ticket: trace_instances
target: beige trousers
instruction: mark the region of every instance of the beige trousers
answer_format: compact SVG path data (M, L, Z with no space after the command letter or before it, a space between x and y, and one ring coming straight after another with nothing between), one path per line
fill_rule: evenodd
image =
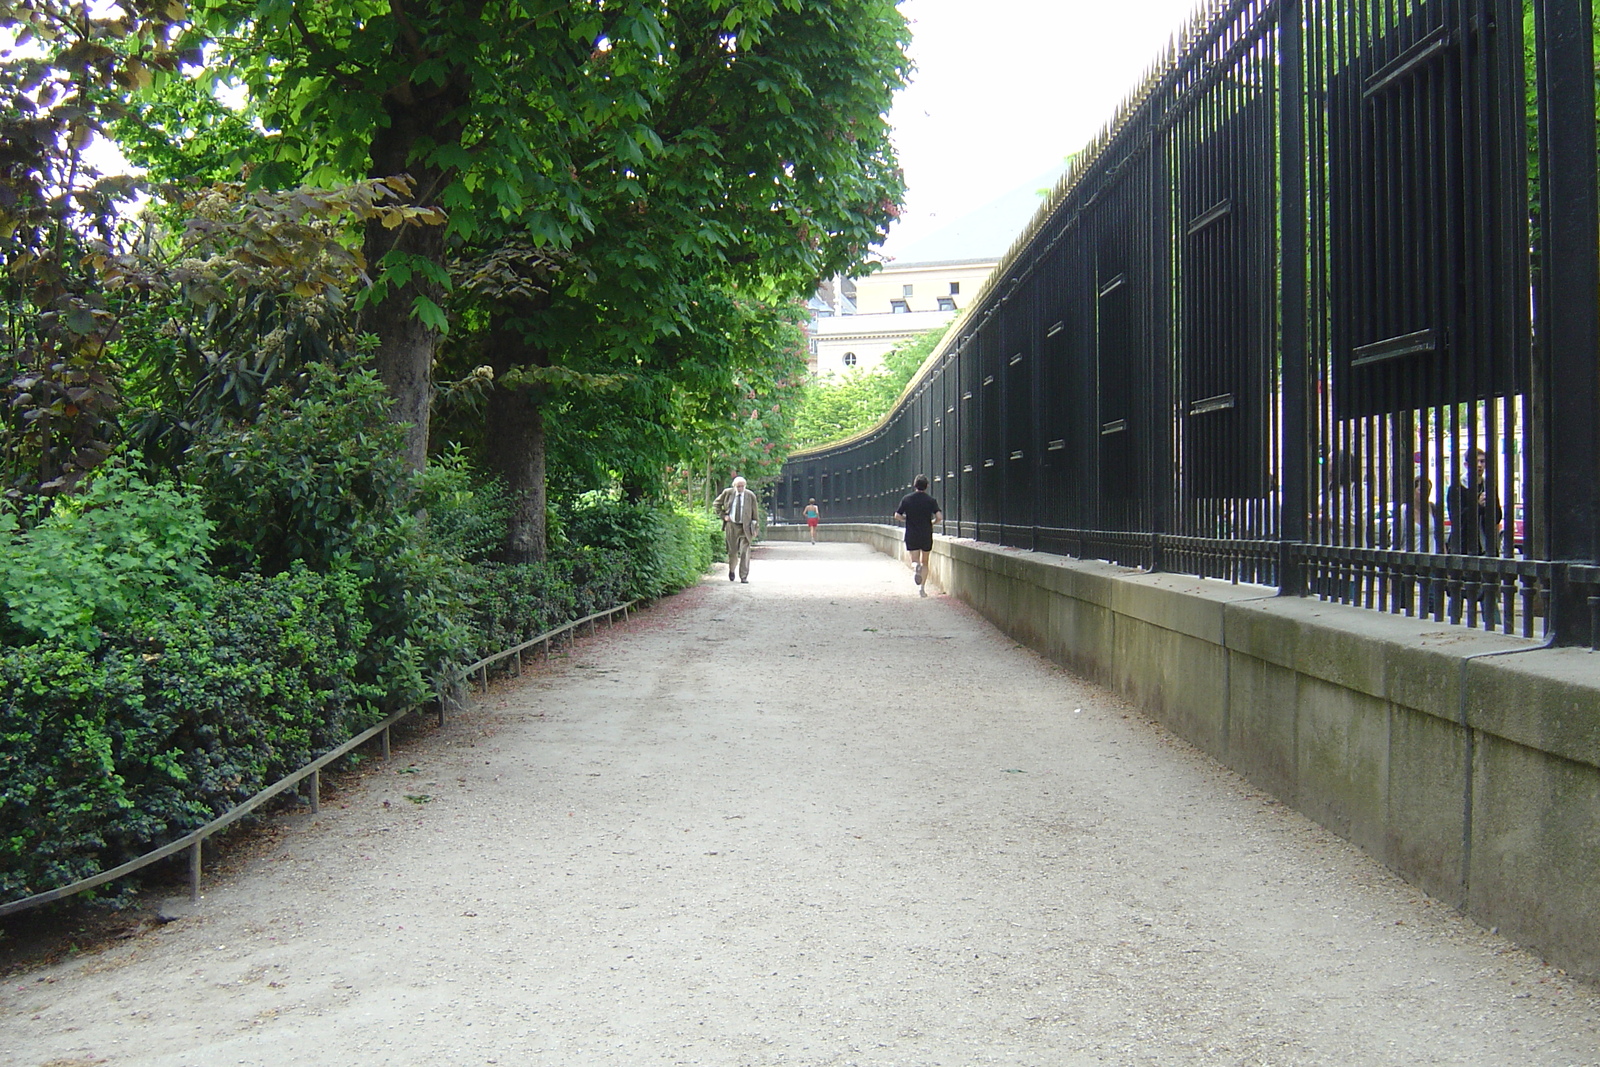
M728 566L729 577L736 573L741 580L747 580L749 572L751 540L749 525L725 520L724 527Z

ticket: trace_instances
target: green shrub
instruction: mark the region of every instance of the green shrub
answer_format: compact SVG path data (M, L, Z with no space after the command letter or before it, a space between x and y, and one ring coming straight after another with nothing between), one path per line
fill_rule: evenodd
M709 512L676 508L662 514L667 526L666 535L661 542L663 553L660 563L663 592L674 592L695 584L724 552L724 540L721 522Z
M637 580L627 555L614 549L570 549L546 561L517 564L487 562L474 566L465 595L473 607L473 630L479 656L510 647L569 621L612 607L633 598Z
M411 475L403 459L404 429L389 419L387 393L375 374L366 369L342 370L313 363L301 392L282 385L267 392L256 420L201 440L193 450L189 473L206 492L208 513L214 522L219 543L219 561L236 569L277 574L297 560L316 570L326 570L347 558L370 558L407 536L404 519L410 515Z
M281 387L270 390L255 421L203 441L195 448L190 471L202 489L219 538L219 559L233 574L254 571L272 575L297 564L325 573L349 572L359 578L370 636L360 651L355 673L359 683L384 690L386 706L399 707L425 696L446 668L462 659L472 645L462 599L466 578L456 556L432 550L417 513L413 476L403 462L403 428L390 421L385 388L372 372L310 364L302 391ZM433 484L450 483L447 470Z
M623 552L632 564L633 580L627 587L627 596L652 598L673 593L697 582L709 567L721 545L720 525L704 513L684 511L666 505L627 502L608 494L592 493L581 496L567 517L568 535L577 544Z
M502 546L511 511L510 499L498 481L480 479L472 469L463 450L458 447L430 459L428 467L416 477L416 503L427 515L427 538L430 549L444 555L479 563L492 558Z
M273 390L256 421L200 443L189 466L193 489L148 484L126 471L109 472L30 531L7 519L0 526L7 647L0 647L0 898L13 899L102 871L198 827L396 708L431 693L440 671L633 598L661 596L699 580L721 541L711 517L591 494L556 517L567 532L548 561L517 566L491 562L505 518L504 493L477 483L459 453L413 479L399 463L399 432L389 424L382 386L369 374L312 367L302 393ZM207 572L209 551L222 573Z
M100 644L105 631L122 631L144 619L176 611L206 598L212 580L206 570L213 532L196 495L166 484L149 484L129 469L103 469L80 495L59 497L51 513L30 530L20 530L14 515L0 512L0 603L4 604L3 633L14 643L44 639L92 650Z
M215 609L142 620L128 633L109 634L97 650L42 643L0 650L0 896L11 899L71 882L117 864L199 826L377 719L377 689L354 686L355 653L368 636L359 581L347 573L319 575L298 567L270 578L252 575L218 584Z

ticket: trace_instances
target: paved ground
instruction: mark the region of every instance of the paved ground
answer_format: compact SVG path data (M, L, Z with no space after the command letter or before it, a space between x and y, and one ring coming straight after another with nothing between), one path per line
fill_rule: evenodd
M903 567L856 545L772 544L758 550L749 586L713 577L523 680L397 756L226 879L210 885L201 912L101 954L11 979L0 994L0 1062L25 1065L734 1065L1423 1064L1600 1064L1600 997L1410 889L1356 851L1142 720L1125 705L1016 647L951 598L918 599Z

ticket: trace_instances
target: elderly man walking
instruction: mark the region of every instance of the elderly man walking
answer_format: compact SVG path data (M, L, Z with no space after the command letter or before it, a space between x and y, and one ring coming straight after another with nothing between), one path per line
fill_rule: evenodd
M741 582L748 583L751 543L756 532L758 500L755 494L746 487L746 479L740 476L734 478L731 486L720 493L715 502L717 512L723 522L728 559L728 580L733 581L736 572Z

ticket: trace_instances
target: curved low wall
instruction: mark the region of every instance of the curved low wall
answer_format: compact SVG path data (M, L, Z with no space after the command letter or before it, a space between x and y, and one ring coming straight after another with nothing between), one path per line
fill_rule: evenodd
M1579 976L1600 979L1600 656L1583 649L1546 649L1531 641L1306 599L1278 597L1271 589L1129 569L968 541L936 538L930 580L1035 650L1133 699L1162 724L1384 862L1404 878ZM898 558L902 532L893 526L824 524L820 539L862 542ZM802 526L771 526L768 540L805 538Z

